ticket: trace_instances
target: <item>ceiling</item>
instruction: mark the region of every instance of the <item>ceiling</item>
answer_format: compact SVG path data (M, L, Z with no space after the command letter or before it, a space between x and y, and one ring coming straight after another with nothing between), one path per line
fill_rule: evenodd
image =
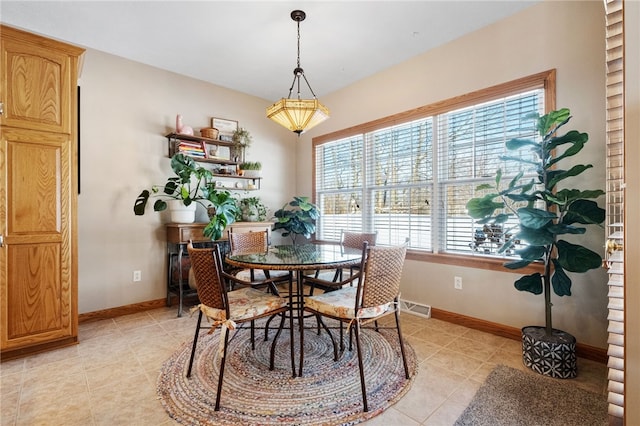
M518 12L540 0L482 1L240 1L19 1L1 0L0 5L0 22L84 47L98 50L273 101L288 95L296 65L296 23L290 17L290 11L297 9L305 10L307 17L300 25L300 45L301 65L316 95L321 97L424 52ZM309 92L303 89L302 96L309 97Z

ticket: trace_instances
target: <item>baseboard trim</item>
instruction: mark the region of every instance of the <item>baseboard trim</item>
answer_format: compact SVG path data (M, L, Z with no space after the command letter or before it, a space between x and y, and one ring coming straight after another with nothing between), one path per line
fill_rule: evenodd
M508 326L431 307L431 317L437 319L449 322L492 334L519 341L521 340L521 329ZM166 306L166 299L162 298L145 302L138 303L97 311L80 314L78 319L80 323L109 319L122 316L159 308ZM608 360L607 350L579 343L577 343L576 349L576 353L579 357L606 364Z
M449 322L492 334L519 341L521 340L521 329L487 321L451 312L431 307L431 317L437 319ZM577 343L576 348L576 352L577 356L597 362L606 364L608 360L607 349L599 348L584 344Z
M79 314L78 319L79 323L83 323L113 318L159 308L167 306L166 305L167 298L164 298L138 303L117 307L102 310Z

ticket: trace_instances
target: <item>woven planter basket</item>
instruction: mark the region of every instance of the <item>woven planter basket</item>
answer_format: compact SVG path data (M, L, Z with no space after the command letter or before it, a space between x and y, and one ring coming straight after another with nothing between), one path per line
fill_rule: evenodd
M200 131L202 137L213 139L217 139L219 134L219 133L218 129L214 128L202 128Z

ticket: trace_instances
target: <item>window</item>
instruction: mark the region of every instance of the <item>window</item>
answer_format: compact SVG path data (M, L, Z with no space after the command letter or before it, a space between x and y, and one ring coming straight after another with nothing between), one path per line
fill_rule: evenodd
M408 236L411 250L425 253L486 256L495 256L500 243L499 229L484 229L467 215L465 205L470 198L477 196L476 186L495 180L496 170L501 167L504 177L513 176L520 172L533 175L534 171L508 168L499 156L506 155L505 142L515 137L536 138L533 123L522 120L526 115L535 112L542 114L554 108L555 71L551 70L515 81L414 110L314 139L314 181L315 201L321 212L316 235L319 240L339 240L341 230L377 231L379 244L399 244ZM509 152L508 155L534 155L530 153Z

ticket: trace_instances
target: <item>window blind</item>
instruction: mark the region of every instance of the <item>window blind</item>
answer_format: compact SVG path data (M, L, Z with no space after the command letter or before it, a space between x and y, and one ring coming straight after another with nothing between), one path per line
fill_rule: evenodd
M532 113L544 114L544 90L540 88L515 95L460 109L438 116L437 138L438 142L438 192L443 198L439 201L444 213L440 217L439 236L441 242L438 246L449 252L496 256L510 256L516 254L511 250L499 255L499 249L517 230L517 219L498 226L478 225L467 215L466 204L469 199L483 195L490 190L475 190L481 183L495 184L497 170L502 169L504 186L521 171L532 179L535 174L535 169L522 163L501 160L501 156L517 156L527 159L534 159L533 151L507 152L504 143L513 138L539 139L535 130L535 121L524 118Z
M322 239L339 241L341 237L341 230L350 230L354 232L360 232L365 229L363 211L364 184L363 180L364 166L363 151L364 147L362 136L356 136L321 145L316 148L316 203L320 212L320 218L317 224L317 238Z
M608 414L622 421L624 414L624 266L623 238L624 208L624 100L623 96L624 84L624 68L623 51L624 45L623 0L605 0L606 16L606 130L607 210L608 238L607 263L609 276L608 329Z
M542 114L555 106L555 70L551 70L414 109L313 139L315 165L315 201L320 210L320 219L317 224L316 239L339 241L342 230L377 232L379 244L399 244L409 237L409 248L415 251L484 256L513 256L516 252L498 253L500 245L515 232L515 221L490 229L479 228L466 212L466 202L475 196L478 184L495 181L496 171L500 167L507 178L517 174L523 166L499 158L506 153L505 142L512 138L536 138L534 120L524 120L525 116L532 113ZM532 151L507 153L530 158ZM533 170L524 169L525 174L533 176Z

